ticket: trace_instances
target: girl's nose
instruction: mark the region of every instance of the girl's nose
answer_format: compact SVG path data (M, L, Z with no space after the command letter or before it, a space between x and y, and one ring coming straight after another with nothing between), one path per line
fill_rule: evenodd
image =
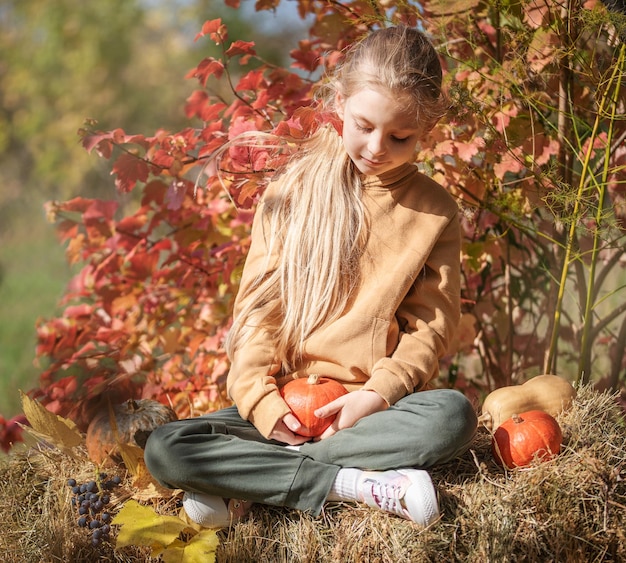
M381 135L374 132L370 136L368 144L368 149L372 157L373 156L378 156L384 154L385 150L383 139Z

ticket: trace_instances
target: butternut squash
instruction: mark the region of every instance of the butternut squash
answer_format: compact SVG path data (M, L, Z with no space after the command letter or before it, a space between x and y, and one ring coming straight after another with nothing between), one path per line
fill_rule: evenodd
M490 393L483 402L481 414L479 420L487 429L494 431L506 420L519 413L535 410L540 410L554 416L569 408L576 396L576 391L569 381L559 376L548 374L533 377L523 384L499 388Z

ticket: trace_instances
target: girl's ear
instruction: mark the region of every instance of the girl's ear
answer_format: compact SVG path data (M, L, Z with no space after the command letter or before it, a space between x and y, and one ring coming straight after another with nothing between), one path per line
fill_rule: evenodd
M335 104L336 112L339 118L343 121L344 117L344 111L345 97L338 90L335 95Z

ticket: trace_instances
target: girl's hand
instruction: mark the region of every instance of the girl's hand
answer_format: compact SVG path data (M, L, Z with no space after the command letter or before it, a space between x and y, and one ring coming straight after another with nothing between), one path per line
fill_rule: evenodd
M315 415L321 418L336 414L336 418L331 425L318 439L323 439L332 435L341 429L352 427L357 421L366 416L373 413L388 409L388 404L377 392L368 390L360 390L351 392L338 398L324 406L319 408L315 411Z
M310 438L298 435L297 433L301 428L301 424L293 414L289 413L278 421L269 436L269 438L289 445L300 445L310 440Z

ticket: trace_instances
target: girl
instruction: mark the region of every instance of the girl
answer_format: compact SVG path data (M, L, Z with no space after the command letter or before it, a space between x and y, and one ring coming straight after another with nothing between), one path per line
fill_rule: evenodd
M419 30L396 26L374 32L351 49L331 82L323 103L341 121L341 134L326 126L308 140L280 176L269 185L255 214L250 251L244 269L227 346L231 367L226 386L235 406L205 416L174 422L155 429L148 441L144 455L149 470L164 486L185 490L183 505L190 519L207 527L224 527L247 511L254 502L295 508L318 515L326 501L359 501L426 526L438 518L437 496L426 468L450 460L468 448L478 425L473 407L461 393L453 390L423 390L438 373L438 359L445 354L460 316L460 231L455 200L437 184L420 173L413 163L416 142L431 130L442 114L442 72L436 51ZM280 395L279 388L291 379L315 373L336 379L351 392L317 409L317 417L337 415L331 427L313 442L299 435L300 424Z

